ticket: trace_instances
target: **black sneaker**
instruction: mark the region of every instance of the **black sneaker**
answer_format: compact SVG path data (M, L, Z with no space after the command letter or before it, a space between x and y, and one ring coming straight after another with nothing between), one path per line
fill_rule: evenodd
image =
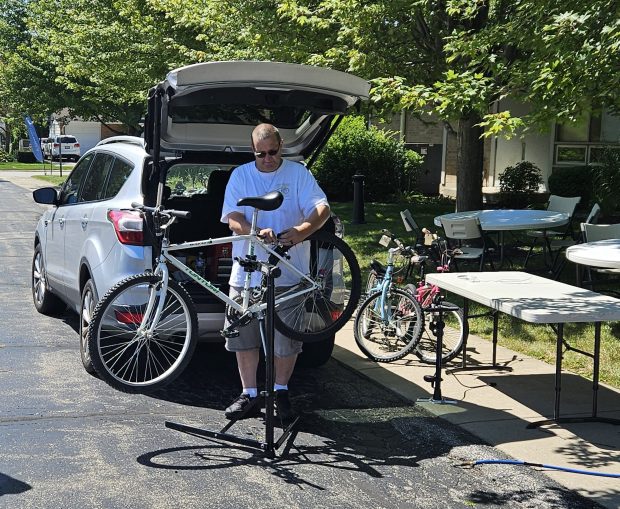
M276 415L283 421L289 421L295 418L297 414L293 409L290 402L288 390L277 390L275 393L276 411Z
M260 401L253 401L258 398L250 398L250 396L244 393L243 393L235 399L225 410L225 417L228 419L239 419L243 413L242 418L257 417L260 413ZM251 408L244 414L243 414L244 410L251 404L253 404Z

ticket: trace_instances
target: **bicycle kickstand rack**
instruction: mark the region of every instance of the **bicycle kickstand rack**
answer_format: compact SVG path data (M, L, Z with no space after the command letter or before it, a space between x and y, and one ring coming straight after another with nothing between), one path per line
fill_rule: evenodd
M431 307L430 312L438 312L438 318L436 324L436 334L437 338L436 347L436 352L435 375L424 375L424 381L429 382L434 389L433 396L429 398L419 398L415 401L419 403L450 404L455 405L459 403L457 401L443 398L441 391L441 381L443 346L443 332L445 325L443 318L443 312L458 310L457 306L449 304L440 303Z
M288 439L300 417L297 417L283 429L282 435L276 441L274 437L274 405L275 401L274 382L275 377L274 358L274 313L275 291L275 279L279 274L280 269L267 265L263 265L261 270L267 271L267 306L265 316L259 319L259 326L265 352L266 373L265 380L265 389L262 394L265 399L265 440L261 441L238 436L226 432L251 409L252 405L246 407L245 412L237 418L232 420L219 431L209 430L169 421L165 422L165 427L205 439L213 438L256 449L264 452L266 458L274 459L276 450ZM258 404L261 398L256 398L253 404Z

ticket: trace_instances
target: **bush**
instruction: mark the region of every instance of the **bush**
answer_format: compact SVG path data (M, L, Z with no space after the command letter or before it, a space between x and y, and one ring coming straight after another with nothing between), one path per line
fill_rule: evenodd
M524 203L529 202L534 194L538 193L540 185L543 183L542 172L536 165L528 161L519 161L515 165L506 167L499 178L500 190L500 200L503 206L514 208L518 208L523 207Z
M405 149L404 144L393 138L389 132L381 130L373 126L367 128L363 117L345 117L311 169L329 199L336 201L350 201L353 197L352 176L358 174L364 175L364 198L368 201L386 201L407 193L413 192L416 188L417 175L421 166L421 156L412 151Z
M581 196L580 206L586 207L591 203L592 197L593 176L591 167L585 166L572 166L570 167L555 168L548 179L548 187L551 194L566 197Z
M594 197L601 207L602 211L605 215L612 215L620 209L618 197L618 192L620 189L620 149L605 149L602 154L600 166L593 167L591 171Z
M13 162L14 158L11 154L7 153L4 149L0 148L0 163L9 162Z

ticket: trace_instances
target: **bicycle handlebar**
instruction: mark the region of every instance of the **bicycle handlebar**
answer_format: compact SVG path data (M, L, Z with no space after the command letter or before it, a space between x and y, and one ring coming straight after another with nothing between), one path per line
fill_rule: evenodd
M138 210L142 210L154 214L159 214L185 219L191 219L191 212L171 209L161 209L157 207L149 207L142 204L136 202L132 202L131 207Z

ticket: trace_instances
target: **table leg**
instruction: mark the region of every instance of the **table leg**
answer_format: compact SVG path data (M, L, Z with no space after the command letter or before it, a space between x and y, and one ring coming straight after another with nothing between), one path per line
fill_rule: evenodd
M598 398L600 359L600 346L601 322L595 322L594 352L592 356L593 358L593 390L592 413L591 417L560 417L561 374L562 367L564 338L563 337L563 324L558 324L557 335L556 360L555 385L555 396L554 413L553 418L534 422L526 426L530 429L550 424L569 423L599 422L617 425L620 425L620 419L600 417L597 416L597 402ZM585 352L573 349L575 351L585 354Z

